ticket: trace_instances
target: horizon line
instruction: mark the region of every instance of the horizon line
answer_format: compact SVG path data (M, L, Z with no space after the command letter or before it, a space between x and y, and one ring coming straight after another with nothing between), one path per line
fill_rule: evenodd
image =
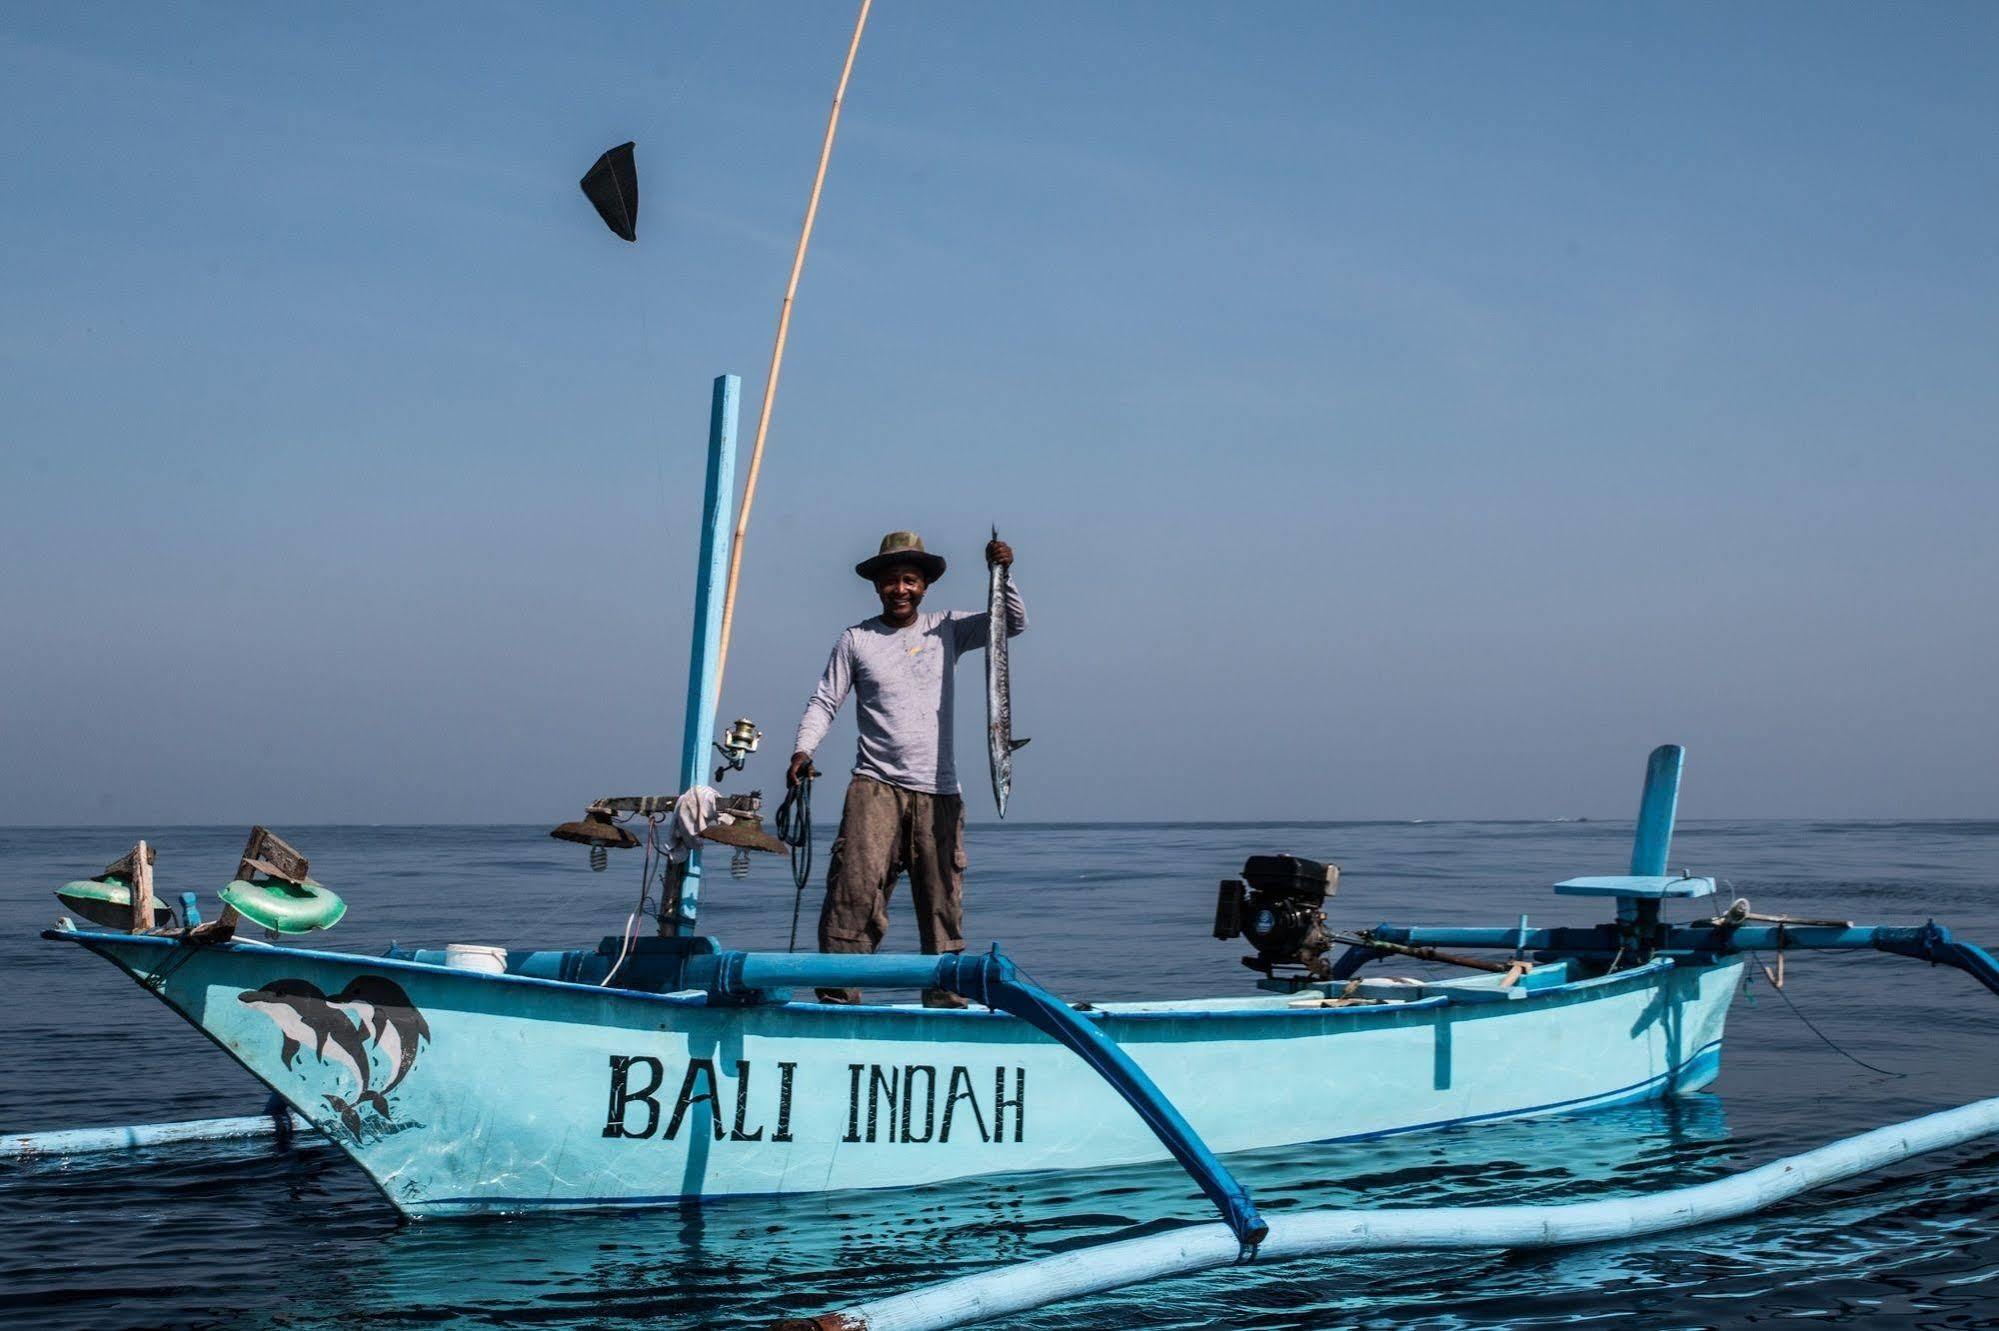
M1600 824L1634 826L1634 817L1491 817L1433 817L1201 819L1195 820L1153 819L1052 820L967 822L968 827L987 829L1021 828L1126 827L1398 826L1481 824L1548 826ZM295 822L280 820L261 823L244 821L145 823L109 820L71 823L0 823L0 832L25 831L63 832L90 829L128 829L145 826L166 830L217 830L282 823L292 828L467 829L541 828L540 822L447 822L355 821ZM1999 814L1912 816L1767 815L1679 817L1676 826L1706 823L1749 823L1940 824L1999 823Z

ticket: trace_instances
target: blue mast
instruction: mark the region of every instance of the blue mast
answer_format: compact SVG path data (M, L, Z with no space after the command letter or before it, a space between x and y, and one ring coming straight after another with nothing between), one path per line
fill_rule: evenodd
M1676 817L1677 801L1685 754L1683 746L1669 744L1656 747L1650 755L1636 824L1630 870L1632 876L1663 876L1669 873L1670 848Z
M730 549L740 377L724 374L713 381L704 502L678 790L706 783L718 702L722 600L721 589L727 577ZM669 923L672 934L692 933L697 921L702 870L699 848L691 852L681 884L676 915Z

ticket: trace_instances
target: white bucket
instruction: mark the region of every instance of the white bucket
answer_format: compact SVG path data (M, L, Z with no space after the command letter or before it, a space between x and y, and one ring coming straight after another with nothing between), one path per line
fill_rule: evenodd
M445 966L452 968L495 974L505 974L507 967L507 950L501 947L453 943L446 946Z

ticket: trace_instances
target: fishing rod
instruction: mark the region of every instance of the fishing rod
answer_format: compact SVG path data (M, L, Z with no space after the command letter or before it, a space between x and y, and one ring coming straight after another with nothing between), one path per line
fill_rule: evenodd
M719 699L728 657L744 540L755 496L790 324L792 309L814 225L848 84L873 0L862 0L832 103L789 279L780 306L777 328L744 490L731 542L730 559L723 605L714 687Z

